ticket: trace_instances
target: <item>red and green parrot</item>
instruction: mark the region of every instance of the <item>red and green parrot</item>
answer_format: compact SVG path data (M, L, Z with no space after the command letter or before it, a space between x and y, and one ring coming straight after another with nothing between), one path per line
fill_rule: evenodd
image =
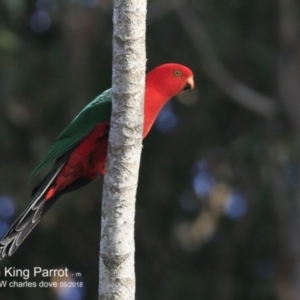
M0 259L12 255L28 235L38 223L46 212L57 200L62 194L70 192L86 185L105 173L105 168L111 111L111 89L105 91L85 107L73 120L58 137L46 155L29 177L31 179L47 166L52 163L54 163L52 170L47 174L42 182L33 189L31 202L2 238L0 242ZM189 68L179 64L170 63L161 65L146 74L145 96L144 103L144 121L143 138L147 135L161 109L168 100L183 91L194 88L193 73Z

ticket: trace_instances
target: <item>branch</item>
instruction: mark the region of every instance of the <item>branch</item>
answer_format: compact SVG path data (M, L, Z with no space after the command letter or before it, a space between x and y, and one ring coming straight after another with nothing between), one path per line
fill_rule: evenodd
M250 88L232 76L228 70L216 59L214 52L215 52L211 41L199 19L191 8L187 5L178 6L176 2L176 10L183 27L190 38L195 47L198 52L200 59L199 63L203 69L207 74L223 91L226 94L235 101L241 105L265 117L269 117L273 116L277 113L278 109L274 99L259 93Z
M106 167L107 172L104 178L102 209L102 216L100 258L99 299L104 300L112 299L133 300L135 296L134 248L134 232L135 200L142 143L144 93L146 56L145 49L146 9L147 0L114 0L113 35L112 115L110 125L108 152Z

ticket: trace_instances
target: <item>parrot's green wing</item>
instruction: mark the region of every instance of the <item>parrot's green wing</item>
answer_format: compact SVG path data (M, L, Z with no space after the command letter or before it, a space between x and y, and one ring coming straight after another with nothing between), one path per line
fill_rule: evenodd
M48 152L46 156L42 159L40 163L34 170L29 177L29 181L35 176L43 169L75 146L86 136L93 130L96 125L102 122L110 120L111 112L111 89L104 92L87 105L73 120L58 137Z

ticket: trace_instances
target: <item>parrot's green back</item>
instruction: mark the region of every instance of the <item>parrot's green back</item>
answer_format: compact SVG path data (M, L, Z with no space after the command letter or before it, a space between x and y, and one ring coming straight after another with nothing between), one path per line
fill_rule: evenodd
M111 89L108 89L101 94L97 97L84 108L73 120L58 137L48 152L46 156L42 159L40 163L34 170L29 177L29 181L35 176L43 169L50 164L56 161L60 157L75 146L86 136L94 129L96 125L100 123L105 121L109 121L111 116Z

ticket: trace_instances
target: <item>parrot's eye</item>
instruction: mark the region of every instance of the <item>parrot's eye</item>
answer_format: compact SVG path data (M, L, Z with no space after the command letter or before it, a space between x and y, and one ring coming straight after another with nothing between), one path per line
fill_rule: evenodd
M175 70L174 73L175 76L180 76L181 74L182 73L178 70Z

